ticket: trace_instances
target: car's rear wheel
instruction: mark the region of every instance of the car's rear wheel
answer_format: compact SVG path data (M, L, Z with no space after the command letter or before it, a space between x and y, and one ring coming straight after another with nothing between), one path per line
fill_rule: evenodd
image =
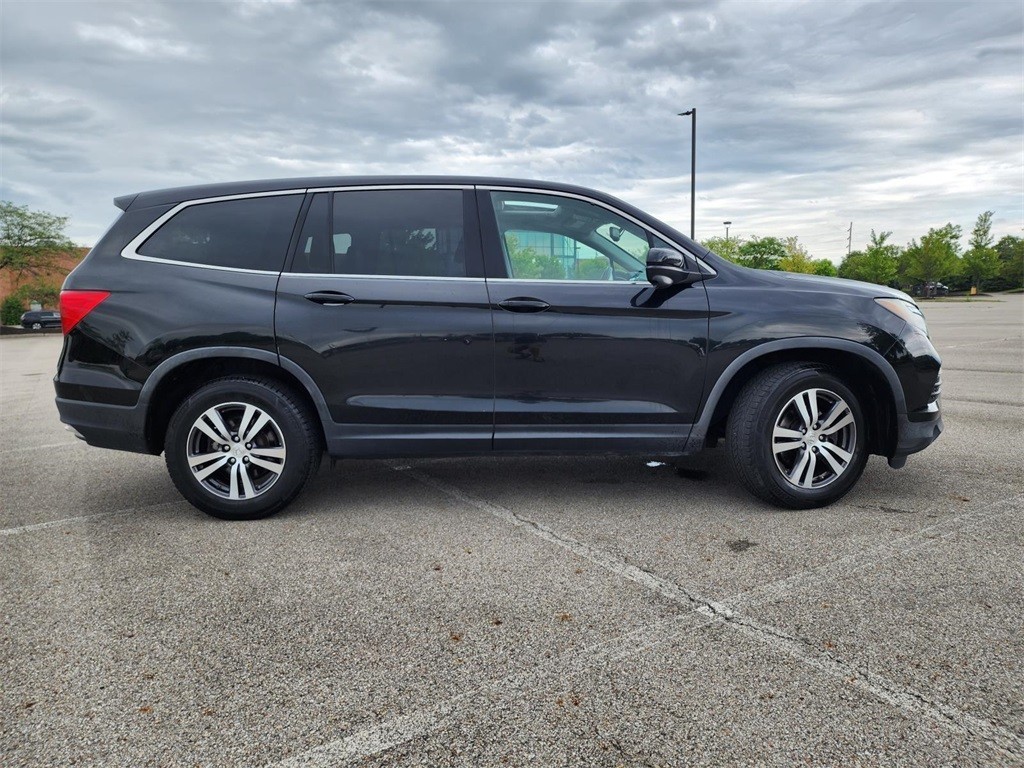
M740 393L730 414L727 433L727 445L732 464L742 483L756 496L775 505L797 509L819 507L832 503L847 493L861 475L867 460L867 440L866 425L857 395L832 370L807 363L791 363L766 369L750 381Z
M184 497L200 510L219 518L238 520L264 517L280 511L295 498L319 467L322 447L314 416L295 394L276 382L263 378L229 377L212 382L200 388L179 406L170 422L165 439L165 458L171 478Z

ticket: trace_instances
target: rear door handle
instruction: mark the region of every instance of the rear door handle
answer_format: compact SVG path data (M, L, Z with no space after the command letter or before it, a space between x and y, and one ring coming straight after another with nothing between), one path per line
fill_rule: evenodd
M547 303L539 299L528 297L516 297L507 299L498 303L498 306L508 311L526 313L533 313L545 311L551 306Z
M333 291L317 291L305 294L304 298L313 302L326 306L341 306L355 301L354 297L341 292Z

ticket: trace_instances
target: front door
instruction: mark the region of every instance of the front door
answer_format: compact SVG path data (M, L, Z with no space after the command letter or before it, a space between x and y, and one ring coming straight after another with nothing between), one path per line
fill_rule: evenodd
M493 335L473 193L459 188L328 190L313 195L288 269L280 277L275 318L279 352L311 375L324 397L333 423L325 426L331 455L418 455L488 452L493 428Z
M513 451L629 451L670 453L683 448L701 398L704 381L709 316L707 295L702 282L687 287L655 290L644 277L647 248L668 245L634 221L598 203L574 196L503 189L479 190L478 196L495 336L495 449Z

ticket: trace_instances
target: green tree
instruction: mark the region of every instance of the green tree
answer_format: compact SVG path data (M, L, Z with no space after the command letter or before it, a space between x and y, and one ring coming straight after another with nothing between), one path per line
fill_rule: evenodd
M821 276L832 277L838 276L838 272L836 267L831 260L824 258L820 258L812 261L813 269L813 274Z
M505 239L513 276L522 279L560 279L565 277L565 268L557 257L538 253L534 248L521 246L518 239L514 234L506 233Z
M1006 288L1024 288L1024 238L1007 235L1000 239L995 247L1000 261L1000 269L999 276Z
M798 237L787 237L785 243L785 255L780 259L778 268L782 271L809 274L814 273L815 263L811 258L804 246L798 242Z
M845 279L849 279L860 280L863 268L864 252L856 250L850 252L840 263L838 270L838 276Z
M898 261L901 250L899 246L888 242L892 233L888 231L879 233L871 229L871 239L865 251L851 252L838 268L841 277L884 285L888 285L896 281Z
M20 276L26 274L37 276L53 268L55 256L73 250L74 244L64 233L68 218L40 211L30 211L27 206L19 206L7 201L0 201L0 270L9 270Z
M59 301L60 286L40 280L37 280L20 288L12 294L23 301L36 301L45 306L56 307Z
M0 305L0 324L7 325L18 325L22 314L24 310L23 300L14 294L5 298Z
M969 243L969 248L963 256L963 271L971 279L971 284L980 290L984 281L999 274L1001 265L999 253L994 246L994 239L991 230L993 211L986 211L979 215L975 223Z
M949 223L938 229L933 228L918 242L914 239L903 253L899 263L899 271L904 278L912 282L930 283L954 277L960 271L960 247L959 242L962 232L961 227Z
M786 245L778 237L766 237L762 238L755 236L739 247L736 261L742 265L757 269L776 270L780 269L780 263L787 255Z
M739 258L739 250L744 241L739 238L733 238L727 239L723 237L714 237L701 241L703 245L718 255L731 261L737 262Z

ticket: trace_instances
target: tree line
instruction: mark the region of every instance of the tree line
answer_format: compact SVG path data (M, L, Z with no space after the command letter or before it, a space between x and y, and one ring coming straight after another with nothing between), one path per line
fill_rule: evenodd
M891 242L892 232L871 230L870 240L862 249L850 252L837 267L827 259L813 259L795 237L707 238L702 244L725 258L747 267L841 277L906 289L918 287L928 296L939 282L954 290L982 289L1007 290L1024 288L1024 238L1007 235L996 241L991 232L993 211L985 211L977 217L965 249L962 244L962 227L950 223L930 230L919 239L912 239L905 247Z

